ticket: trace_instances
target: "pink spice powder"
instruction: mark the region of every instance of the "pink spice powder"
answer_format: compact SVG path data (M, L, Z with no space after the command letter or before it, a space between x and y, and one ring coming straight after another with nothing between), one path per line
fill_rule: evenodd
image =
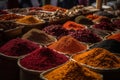
M20 60L20 64L26 68L29 69L42 71L45 70L55 67L64 63L69 59L65 56L66 55L60 54L58 52L51 50L53 49L45 48L41 48L40 50L40 48L36 50L29 55Z
M26 40L19 38L15 38L17 39L13 39L8 42L0 48L0 52L6 55L11 56L19 56L27 54L33 51L38 48L39 48L39 45L36 44L28 40Z

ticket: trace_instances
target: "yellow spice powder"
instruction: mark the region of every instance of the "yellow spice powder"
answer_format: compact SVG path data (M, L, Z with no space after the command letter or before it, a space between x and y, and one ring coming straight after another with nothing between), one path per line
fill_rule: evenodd
M25 16L25 17L18 20L16 21L19 23L32 24L40 23L41 21L32 16Z
M89 65L93 67L101 68L105 69L106 68L120 68L120 58L114 54L105 49L99 48L93 48L93 49L88 51L81 54L79 54L73 57L78 63L83 63Z
M43 76L49 80L102 80L101 75L98 74L89 70L88 68L84 68L84 67L79 65L75 62L74 61L70 61L60 67L44 75Z

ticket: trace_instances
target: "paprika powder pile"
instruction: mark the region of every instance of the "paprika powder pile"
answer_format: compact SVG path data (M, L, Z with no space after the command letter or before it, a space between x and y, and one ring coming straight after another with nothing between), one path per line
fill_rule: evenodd
M120 41L120 33L116 33L111 35L110 35L105 38L107 39L114 39Z
M38 48L39 48L39 45L36 44L28 40L26 40L19 38L15 38L17 39L13 39L9 41L1 47L0 48L0 52L3 54L10 56L21 56L29 53L33 51Z
M87 68L82 67L84 66L79 65L75 62L74 61L70 61L61 66L56 69L54 69L54 70L47 73L45 75L43 74L44 77L49 80L102 80L101 75L98 74L92 71Z
M60 65L64 63L68 60L68 56L67 58L64 54L61 54L51 49L43 47L44 48L40 48L34 51L29 55L26 56L20 60L20 64L24 67L28 69L42 71L53 68Z
M82 30L87 28L85 26L72 21L67 21L67 22L63 24L63 28L64 28L68 30Z
M83 51L87 49L87 45L82 43L70 36L65 36L61 38L60 37L59 41L58 41L54 43L49 46L48 47L52 49L54 49L58 51L63 52L67 54L72 54L77 53Z
M79 54L75 56L74 55L74 59L79 63L81 63L97 68L105 69L120 68L120 57L119 57L105 49L101 48L94 48L90 50L81 54Z

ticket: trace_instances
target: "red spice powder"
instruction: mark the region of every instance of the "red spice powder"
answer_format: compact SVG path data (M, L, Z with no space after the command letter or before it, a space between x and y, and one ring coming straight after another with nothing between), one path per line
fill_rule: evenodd
M120 33L116 33L116 34L111 35L105 38L110 39L114 39L118 41L120 41Z
M45 70L55 67L64 63L69 59L65 56L66 55L60 54L57 52L51 49L47 48L42 48L40 49L40 48L34 51L29 55L20 60L20 64L24 67L29 69L42 71Z
M86 28L86 27L80 24L78 24L75 22L71 21L67 21L64 25L63 23L63 28L66 28L68 30L73 30L71 29L76 30L82 30Z
M11 56L19 56L27 54L33 51L38 48L39 48L39 45L36 44L28 40L21 39L19 38L15 38L17 39L13 39L8 42L0 48L0 52L6 55Z

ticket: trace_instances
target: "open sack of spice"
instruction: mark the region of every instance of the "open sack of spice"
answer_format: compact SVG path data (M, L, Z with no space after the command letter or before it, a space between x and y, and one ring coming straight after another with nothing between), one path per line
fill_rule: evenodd
M39 25L44 23L46 22L42 19L38 19L37 17L31 16L26 16L20 19L17 19L16 22L18 24L28 26L32 26Z
M97 35L97 34L92 32L92 31L88 29L83 29L85 30L78 30L74 32L75 31L71 32L70 31L70 35L79 41L84 42L88 44L91 44L99 42L103 40L101 36Z
M77 63L89 68L97 72L103 73L102 72L116 71L120 70L120 57L113 53L112 53L105 49L101 48L94 48L90 50L81 54L75 55L73 58Z
M15 20L23 18L25 16L18 14L3 14L5 15L1 15L0 18L0 22L14 22Z
M24 26L19 25L12 22L0 22L0 30L2 30L5 34L7 37L13 37L21 35L22 31L22 28L23 30Z
M20 70L17 64L18 59L23 56L27 55L31 52L35 50L40 47L40 46L28 40L26 40L19 38L15 38L17 39L13 39L7 42L7 43L0 47L0 73L1 77L0 75L1 80L19 80L19 72L20 74L19 70ZM10 75L8 76L6 78L6 75Z
M40 77L41 77L45 80L103 80L103 79L102 75L99 74L94 72L89 69L84 67L85 66L79 65L75 62L72 60L67 61L65 64L64 64L52 70L48 70L42 73L41 73Z
M64 64L67 60L68 62L69 58L63 54L61 54L61 53L45 47L41 48L40 48L36 50L30 54L23 57L18 60L18 64L22 71L25 71L21 77L23 77L23 79L20 80L24 80L24 78L28 78L26 79L28 80L32 80L37 78L41 72L51 69L52 69L59 66L59 65ZM29 76L24 75L26 71L27 73L25 74L29 74L30 75ZM30 73L31 73L32 73L31 76Z
M117 33L112 33L111 35L107 35L105 38L106 40L110 39L114 39L115 40L120 41L120 32L115 32Z
M116 54L120 54L120 42L118 40L112 39L107 39L109 40L105 40L98 43L94 44L90 46L90 49L97 48L102 48L107 50L115 54L118 53Z
M31 52L40 47L39 45L32 42L33 41L26 40L19 38L15 38L17 39L13 39L9 41L1 47L0 48L0 55L7 56L13 58L17 58L17 59L21 56L23 56Z
M58 40L54 37L50 35L49 35L46 33L38 29L32 29L26 33L22 36L22 39L27 39L37 43L41 45L48 45Z
M86 51L88 49L88 45L75 39L71 36L65 36L61 37L57 42L55 42L47 47L50 47L48 48L55 49L57 51L61 52L65 54L70 55L76 54Z

